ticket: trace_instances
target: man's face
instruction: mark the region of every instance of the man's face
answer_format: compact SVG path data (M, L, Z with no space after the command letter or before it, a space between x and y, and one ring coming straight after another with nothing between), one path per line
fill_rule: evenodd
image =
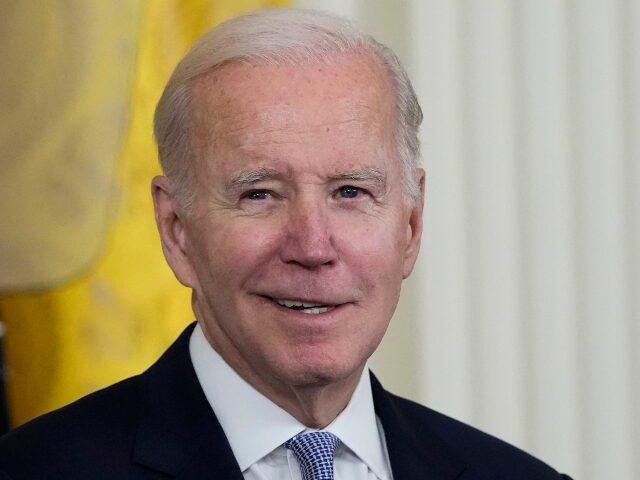
M196 176L193 214L178 221L176 238L183 255L169 261L183 283L193 288L195 313L210 343L240 375L260 389L322 384L355 379L381 340L397 303L402 281L412 270L419 247L422 205L409 202L403 196L400 167L394 137L395 114L389 81L378 63L366 55L350 55L304 66L256 66L232 63L199 79L194 87L194 120L192 126Z

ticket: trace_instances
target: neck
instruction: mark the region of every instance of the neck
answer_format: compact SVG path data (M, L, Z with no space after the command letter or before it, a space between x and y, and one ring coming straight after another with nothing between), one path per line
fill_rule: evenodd
M335 382L323 385L289 387L289 395L277 395L274 391L271 397L262 391L269 398L307 427L318 429L326 428L347 406L359 382L362 369L359 369L357 374L343 382Z
M292 384L270 375L259 374L255 369L249 368L247 362L237 350L226 345L220 345L216 340L216 335L211 335L205 323L199 322L209 344L225 361L233 370L258 391L307 427L317 429L322 429L331 423L347 406L360 380L365 362L347 377L335 380L317 379Z

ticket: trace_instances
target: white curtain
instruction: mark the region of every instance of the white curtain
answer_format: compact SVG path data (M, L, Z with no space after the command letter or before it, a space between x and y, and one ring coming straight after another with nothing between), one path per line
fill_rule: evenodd
M408 282L388 335L371 365L389 388L516 444L579 480L640 479L640 116L640 2L633 0L492 0L322 1L300 0L300 6L331 10L350 17L399 53L414 82L426 117L422 129L423 163L428 173L423 247L417 270Z

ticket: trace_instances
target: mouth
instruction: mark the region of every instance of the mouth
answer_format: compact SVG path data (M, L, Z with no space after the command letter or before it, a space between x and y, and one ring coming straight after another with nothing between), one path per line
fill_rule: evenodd
M306 314L315 315L328 312L337 307L334 305L330 305L306 302L299 300L280 299L269 297L265 297L268 299L282 307L301 312Z

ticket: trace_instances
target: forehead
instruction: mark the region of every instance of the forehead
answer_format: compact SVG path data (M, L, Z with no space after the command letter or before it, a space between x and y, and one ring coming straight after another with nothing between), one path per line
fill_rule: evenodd
M375 149L394 150L395 104L390 81L385 69L378 60L367 54L357 53L330 57L326 61L296 65L257 65L237 62L228 64L197 79L193 87L192 138L197 158L211 158L213 154L232 149L250 151L268 155L269 151L276 150L279 155L285 147L295 157L296 148L315 154L326 154L331 150L340 155L355 155L358 150Z

